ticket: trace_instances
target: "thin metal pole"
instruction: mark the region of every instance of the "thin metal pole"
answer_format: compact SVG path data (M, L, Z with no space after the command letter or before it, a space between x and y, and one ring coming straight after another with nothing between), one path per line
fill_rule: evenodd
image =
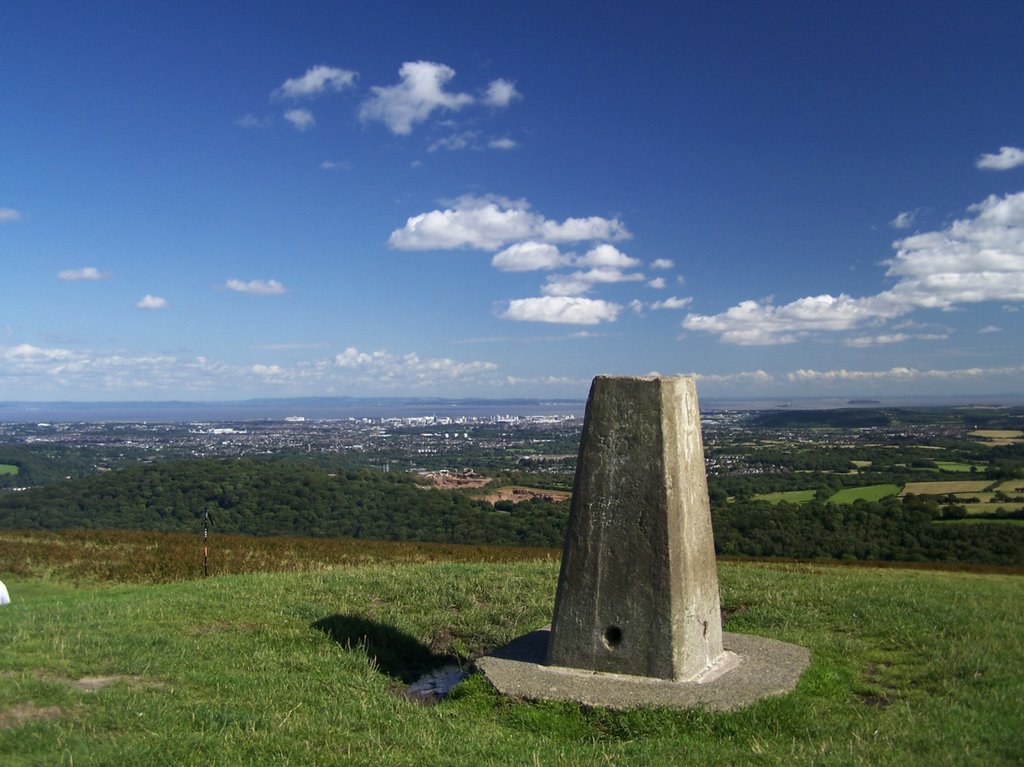
M203 563L204 577L208 577L208 544L209 511L207 508L204 512L203 541Z

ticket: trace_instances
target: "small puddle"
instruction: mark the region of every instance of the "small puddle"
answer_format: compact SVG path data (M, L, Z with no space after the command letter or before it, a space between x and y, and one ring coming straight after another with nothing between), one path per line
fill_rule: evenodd
M452 689L469 675L467 671L456 665L448 665L432 671L426 674L402 690L401 694L410 700L425 704L433 704L443 699Z

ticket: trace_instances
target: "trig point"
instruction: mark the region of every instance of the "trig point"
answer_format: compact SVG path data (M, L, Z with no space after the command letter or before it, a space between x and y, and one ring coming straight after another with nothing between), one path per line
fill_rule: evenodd
M541 628L476 663L501 693L532 699L565 699L617 708L651 705L729 709L793 689L811 657L806 649L769 639L722 633L718 584L696 390L693 377L594 378L587 407L551 630Z
M723 654L719 595L696 390L693 378L625 378L597 377L592 385L578 460L570 517L553 617L548 656L551 665L675 680L693 678L715 664Z

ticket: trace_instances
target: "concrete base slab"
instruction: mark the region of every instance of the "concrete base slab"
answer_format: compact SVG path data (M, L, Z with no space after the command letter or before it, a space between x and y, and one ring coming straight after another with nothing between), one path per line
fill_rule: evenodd
M621 710L643 706L681 708L702 707L712 710L730 710L743 707L763 698L791 691L810 662L810 650L799 646L761 637L723 632L724 655L718 664L694 680L677 681L599 672L545 665L550 629L543 628L520 637L492 654L478 659L476 665L499 692L517 698L533 700L563 700Z

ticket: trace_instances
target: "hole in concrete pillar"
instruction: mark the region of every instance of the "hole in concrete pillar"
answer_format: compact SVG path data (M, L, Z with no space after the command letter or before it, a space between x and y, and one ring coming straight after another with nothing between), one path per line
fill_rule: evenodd
M614 649L621 643L623 634L621 628L615 625L610 625L604 630L603 639L605 646L609 649Z

